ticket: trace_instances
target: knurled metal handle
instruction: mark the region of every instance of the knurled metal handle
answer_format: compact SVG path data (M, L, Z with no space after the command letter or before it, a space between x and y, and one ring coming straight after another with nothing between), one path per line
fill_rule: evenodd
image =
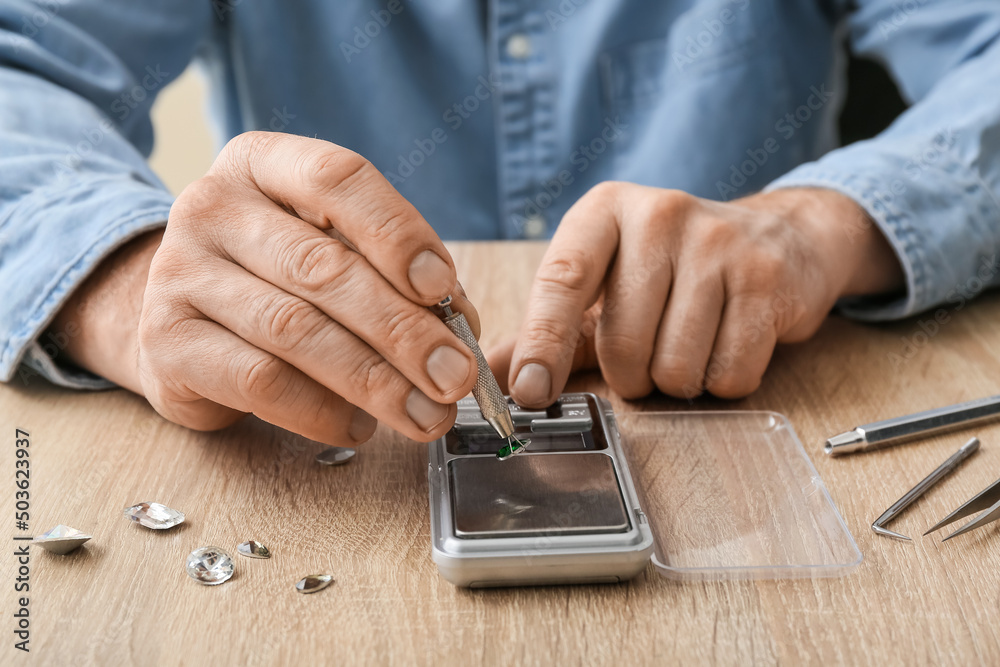
M455 313L444 320L449 329L469 347L475 355L478 366L478 377L472 392L484 416L488 420L498 417L507 412L507 401L466 319L462 313Z

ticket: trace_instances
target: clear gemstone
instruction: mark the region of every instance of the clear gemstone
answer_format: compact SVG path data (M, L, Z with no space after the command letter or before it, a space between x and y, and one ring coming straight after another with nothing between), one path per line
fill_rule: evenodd
M159 530L171 528L184 522L185 518L184 513L155 502L143 502L136 505L125 508L123 512L126 517L148 528Z
M270 558L271 554L268 548L259 542L254 540L248 540L238 545L238 551L241 555L252 558L266 559Z
M219 547L207 546L195 550L186 559L186 570L189 576L200 583L207 585L217 585L229 580L232 576L234 571L234 565L230 555Z
M355 456L356 450L351 448L335 447L330 447L316 455L315 460L320 463L326 465L342 465L346 463Z
M60 524L48 531L33 538L32 543L38 545L55 554L64 555L74 550L93 537L66 525Z
M334 582L332 575L318 574L314 574L307 576L296 583L296 589L301 593L307 594L317 592L326 588Z

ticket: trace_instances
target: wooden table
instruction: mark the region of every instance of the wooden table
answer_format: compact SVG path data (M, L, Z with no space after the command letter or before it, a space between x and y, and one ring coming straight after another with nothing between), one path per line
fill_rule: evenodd
M30 595L31 656L46 663L151 664L620 664L1000 664L1000 533L992 527L944 544L932 537L904 543L876 536L868 528L873 519L975 432L983 441L982 451L894 522L892 528L914 536L1000 475L1000 425L985 426L875 453L831 460L821 453L822 439L860 423L1000 392L1000 298L991 294L955 313L929 337L916 319L877 328L832 317L809 343L779 348L761 390L742 402L700 401L695 407L777 410L790 418L865 557L860 568L840 579L673 583L649 568L629 584L470 591L456 589L439 576L430 558L425 448L382 428L347 467L326 468L312 461L320 446L251 418L220 434L194 433L161 419L139 398L123 391L87 393L57 389L39 380L0 387L6 479L13 479L15 427L31 432L31 533L65 523L96 536L85 548L63 558L31 549ZM454 244L461 279L482 312L486 344L514 333L542 244ZM13 646L16 564L13 483L0 494L7 555L3 562L2 655L25 659ZM219 588L196 585L183 571L188 552L209 543L228 548L237 560L237 575ZM125 521L121 508L143 500L157 500L187 512L186 524L160 534ZM298 595L292 584L313 571L333 574L337 584L315 595ZM253 537L274 549L271 560L236 558L235 545ZM688 409L687 403L654 397L630 408ZM597 376L576 379L572 388L609 394Z

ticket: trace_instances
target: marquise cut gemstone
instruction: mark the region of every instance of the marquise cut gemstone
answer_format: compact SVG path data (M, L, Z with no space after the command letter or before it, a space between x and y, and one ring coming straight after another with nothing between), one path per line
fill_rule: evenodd
M169 529L184 522L185 518L184 513L156 502L142 502L123 510L124 515L131 520L151 529L158 530Z
M307 594L317 592L326 588L335 582L331 575L319 574L313 574L305 577L296 583L296 589L301 593Z

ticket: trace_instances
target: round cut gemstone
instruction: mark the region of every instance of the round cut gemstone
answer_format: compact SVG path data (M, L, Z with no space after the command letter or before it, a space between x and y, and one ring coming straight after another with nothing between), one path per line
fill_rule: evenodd
M66 525L61 524L34 538L32 542L55 554L64 555L74 550L93 537Z
M189 576L200 583L207 585L217 585L229 580L232 576L234 571L234 565L230 555L219 547L208 546L194 550L186 559L186 570Z

